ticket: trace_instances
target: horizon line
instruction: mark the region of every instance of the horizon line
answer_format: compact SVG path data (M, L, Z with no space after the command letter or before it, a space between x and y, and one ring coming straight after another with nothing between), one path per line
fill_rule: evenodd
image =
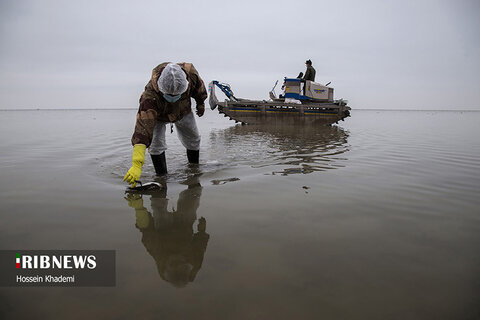
M139 108L134 108L126 107L128 108L116 107L109 108L14 108L0 108L0 111L68 111L89 110L136 110ZM480 109L401 109L397 108L393 109L377 108L355 108L351 111L359 110L370 111L435 111L466 112L473 112L480 111Z

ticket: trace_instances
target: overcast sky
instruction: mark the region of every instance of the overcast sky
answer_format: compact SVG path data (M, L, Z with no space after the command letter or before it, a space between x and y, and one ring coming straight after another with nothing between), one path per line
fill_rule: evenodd
M230 83L237 97L266 99L273 84L285 76L296 77L300 71L305 71L305 59L311 59L317 71L316 82L325 83L331 81L335 91L335 98L345 98L353 108L422 109L480 109L480 0L432 1L259 1L117 1L56 1L0 0L0 108L137 108L139 98L154 66L165 61L188 61L194 64L207 85L213 79Z

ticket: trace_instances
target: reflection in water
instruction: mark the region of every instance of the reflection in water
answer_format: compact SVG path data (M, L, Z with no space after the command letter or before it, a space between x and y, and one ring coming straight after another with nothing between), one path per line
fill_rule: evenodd
M273 171L272 174L280 173L285 175L299 173L307 174L312 172L343 167L344 153L349 150L348 139L349 133L340 127L334 126L258 126L252 125L242 126L238 125L221 131L213 131L210 136L210 143L213 152L219 155L230 154L231 160L235 163L250 165L257 168L271 166L289 166L281 171Z
M229 182L233 182L241 180L240 179L236 177L231 177L233 178L221 179L215 179L211 181L213 185L221 185L225 184Z
M135 209L136 221L136 226L142 234L142 242L149 254L154 258L160 277L176 287L183 287L194 280L201 267L209 238L209 234L206 231L206 220L202 217L198 219L197 232L192 229L197 218L196 213L199 206L202 189L197 176L188 182L188 188L179 194L176 210L168 211L168 205L167 192L166 188L151 195L152 213L144 207L142 196L138 194L128 194L126 198L129 206Z

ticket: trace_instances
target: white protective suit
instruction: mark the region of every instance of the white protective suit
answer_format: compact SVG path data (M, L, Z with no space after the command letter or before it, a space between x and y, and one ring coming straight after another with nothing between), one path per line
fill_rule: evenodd
M174 123L179 139L185 148L189 150L199 150L201 138L197 127L193 112L191 112L186 115L180 120ZM159 155L167 150L167 146L165 138L166 126L168 122L157 121L154 129L153 136L151 144L148 149L150 154L155 155Z

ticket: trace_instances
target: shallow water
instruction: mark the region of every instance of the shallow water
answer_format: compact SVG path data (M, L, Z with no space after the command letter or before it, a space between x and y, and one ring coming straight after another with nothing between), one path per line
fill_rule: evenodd
M131 149L130 141L136 110L58 110L54 111L0 111L0 153L1 202L0 249L115 249L117 258L117 285L113 288L0 288L0 318L78 319L97 318L298 319L478 319L480 315L480 173L479 112L393 111L352 111L352 117L335 127L312 128L239 126L211 111L197 121L202 135L201 165L197 168L188 166L184 150L175 134L167 134L169 175L164 179L155 178L153 167L148 156L141 181L156 180L167 186L166 192L125 199L125 185L121 180L130 165ZM128 205L142 203L146 210L135 210Z

